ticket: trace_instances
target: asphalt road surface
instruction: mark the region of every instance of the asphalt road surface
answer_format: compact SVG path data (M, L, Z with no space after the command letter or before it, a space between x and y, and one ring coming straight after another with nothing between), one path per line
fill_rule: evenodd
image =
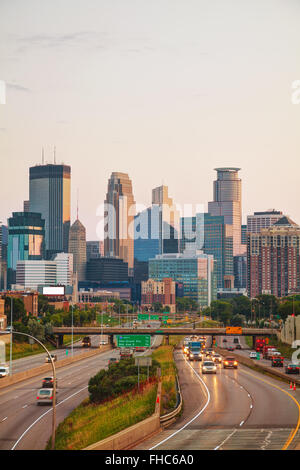
M213 450L241 450L245 449L278 450L284 448L293 449L300 441L300 433L293 430L299 425L300 401L300 391L290 391L288 385L264 375L255 372L241 365L237 370L219 368L216 375L201 374L201 362L188 362L179 349L175 355L181 389L184 401L184 411L182 416L171 426L164 431L139 445L136 449Z

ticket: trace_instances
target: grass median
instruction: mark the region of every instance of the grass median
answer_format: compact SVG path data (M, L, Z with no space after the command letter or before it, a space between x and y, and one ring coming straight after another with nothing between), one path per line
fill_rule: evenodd
M83 449L92 444L106 438L127 428L152 415L155 410L155 406L157 390L157 384L153 383L146 386L140 394L135 391L128 392L108 402L97 405L90 403L88 398L68 416L57 428L55 449L60 450L78 450ZM50 441L46 447L50 450Z

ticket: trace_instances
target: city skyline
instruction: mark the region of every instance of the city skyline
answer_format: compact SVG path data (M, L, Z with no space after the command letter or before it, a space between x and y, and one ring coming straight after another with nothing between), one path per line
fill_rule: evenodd
M0 8L0 54L3 74L0 79L6 82L6 105L0 105L0 148L2 172L13 175L13 190L8 178L2 184L0 219L4 223L12 212L22 210L22 201L28 199L27 171L29 167L42 162L43 146L45 162L53 162L55 146L57 163L64 162L72 167L72 223L76 218L76 191L80 191L80 219L86 228L88 240L96 239L97 209L105 197L107 179L113 171L128 173L132 181L135 200L147 206L151 204L151 189L166 183L176 203L206 203L212 200L213 168L227 166L240 167L243 184L243 224L247 214L275 207L300 223L298 180L299 167L299 105L291 104L292 85L300 76L300 65L295 59L300 36L298 25L300 4L275 0L254 1L244 5L228 0L215 2L191 1L188 5L176 1L173 9L169 0L150 3L145 1L124 3L118 0L114 3L76 0L43 4L30 0L25 4L18 0L14 2L2 1ZM146 173L147 185L141 182Z

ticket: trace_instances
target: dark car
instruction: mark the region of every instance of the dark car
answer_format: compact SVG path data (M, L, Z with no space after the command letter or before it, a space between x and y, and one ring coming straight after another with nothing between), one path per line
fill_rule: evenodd
M299 365L290 363L291 364L288 364L285 368L285 373L288 374L299 374L300 372L300 367Z
M236 343L235 349L241 350L242 348L239 342L237 345Z
M225 337L223 340L223 343L226 343L227 341L227 339Z
M82 341L82 347L91 347L91 341L90 337L86 336L88 337L84 337Z
M276 356L272 357L271 361L272 361L271 363L272 367L283 367L283 364L284 358L279 356Z
M238 363L234 357L226 357L223 362L223 367L224 369L229 368L233 368L237 369L238 365Z
M228 346L227 349L229 351L234 351L234 347L232 346Z
M54 383L54 379L51 375L51 377L45 377L42 381L42 388L53 388ZM56 388L57 386L57 379L56 381Z

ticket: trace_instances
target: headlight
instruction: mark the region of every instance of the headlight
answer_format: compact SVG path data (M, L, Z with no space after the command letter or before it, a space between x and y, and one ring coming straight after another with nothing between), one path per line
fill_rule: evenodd
M190 357L193 357L193 354L191 352Z
M234 364L235 365L239 364L235 361Z

